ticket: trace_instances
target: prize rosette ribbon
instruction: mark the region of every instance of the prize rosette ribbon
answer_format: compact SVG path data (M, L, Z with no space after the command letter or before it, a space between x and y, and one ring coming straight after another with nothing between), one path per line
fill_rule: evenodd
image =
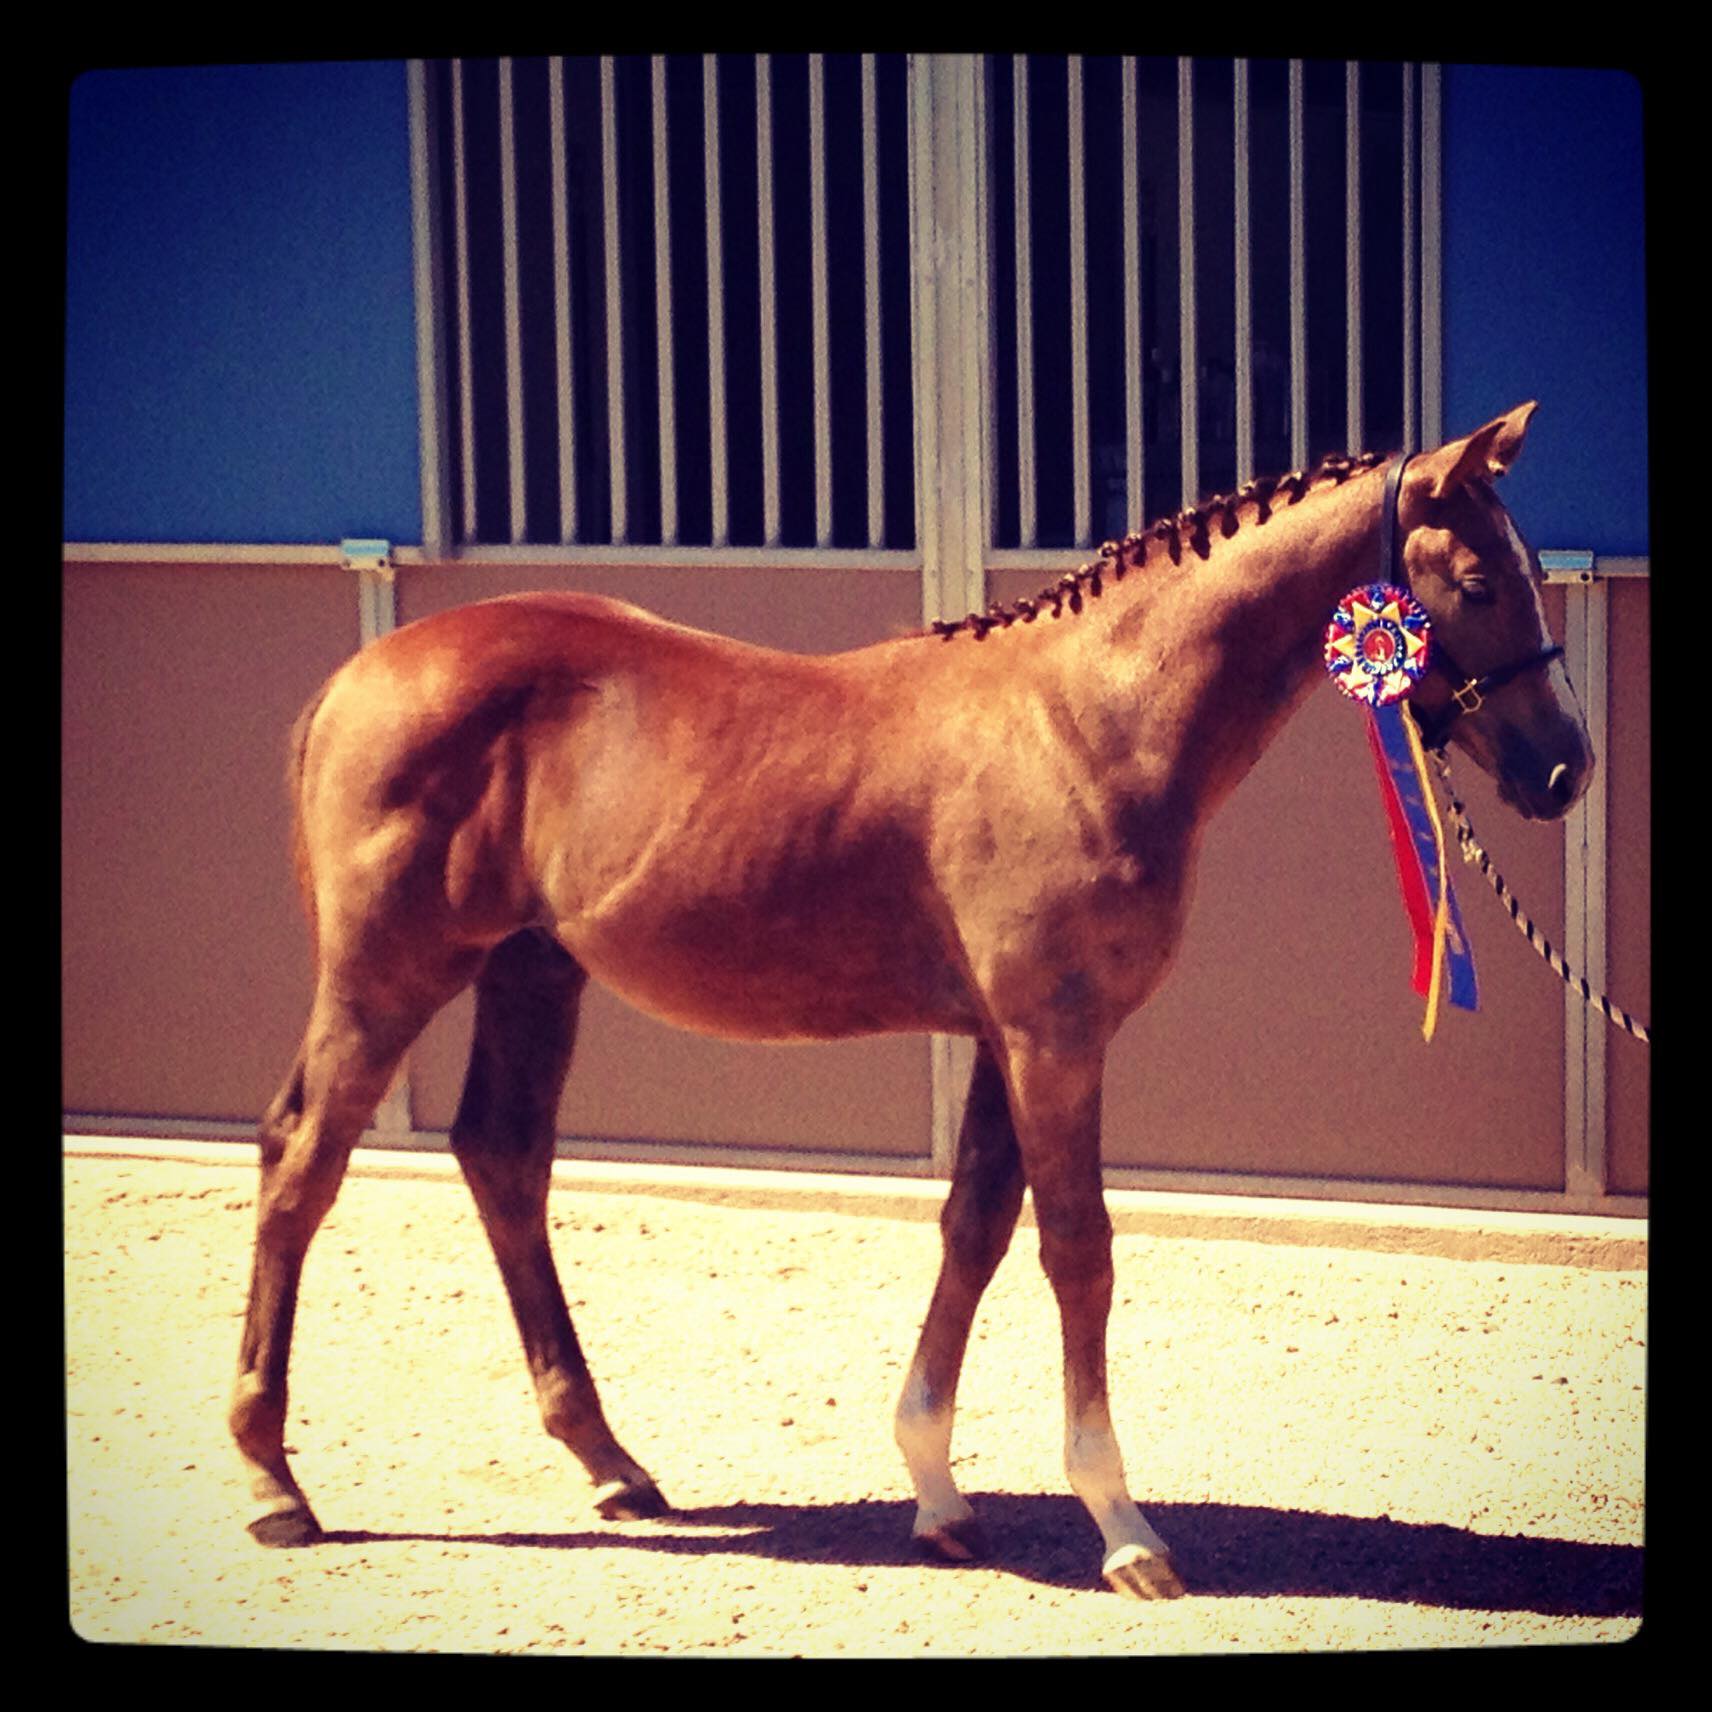
M1447 870L1442 826L1428 778L1418 730L1402 705L1426 671L1431 657L1431 629L1426 613L1404 588L1373 582L1352 590L1335 608L1325 634L1325 668L1341 692L1370 708L1369 737L1403 899L1414 939L1413 989L1428 1001L1422 1034L1430 1041L1443 1000L1466 1010L1478 1009L1478 994L1473 961Z

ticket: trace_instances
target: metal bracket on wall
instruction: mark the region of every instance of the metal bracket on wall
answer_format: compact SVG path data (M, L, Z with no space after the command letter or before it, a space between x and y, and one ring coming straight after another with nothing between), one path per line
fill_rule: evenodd
M392 544L385 539L347 538L340 543L342 568L357 571L359 578L359 631L361 644L365 645L396 627L394 592L395 567L392 556Z

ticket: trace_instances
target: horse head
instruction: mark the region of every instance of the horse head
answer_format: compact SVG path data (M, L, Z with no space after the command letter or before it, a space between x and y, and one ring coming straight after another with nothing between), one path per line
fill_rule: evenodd
M1559 819L1579 799L1590 779L1594 758L1583 715L1546 623L1537 561L1491 484L1515 462L1536 404L1527 402L1469 435L1409 461L1398 496L1397 528L1409 586L1432 622L1432 667L1411 701L1428 747L1454 743L1497 781L1502 797L1528 819Z

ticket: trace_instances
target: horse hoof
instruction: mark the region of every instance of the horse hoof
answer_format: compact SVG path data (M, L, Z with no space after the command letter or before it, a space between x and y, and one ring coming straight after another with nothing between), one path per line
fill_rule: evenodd
M1138 1545L1128 1545L1116 1549L1105 1561L1101 1570L1106 1581L1118 1593L1139 1600L1160 1600L1184 1597L1186 1590L1167 1556Z
M326 1537L310 1507L299 1499L258 1516L248 1524L248 1531L259 1544L272 1548L293 1548L317 1544Z
M671 1507L651 1480L635 1482L619 1479L607 1483L597 1490L594 1501L598 1514L605 1520L636 1520L658 1517L668 1513Z
M946 1521L913 1536L917 1550L926 1558L949 1563L960 1563L987 1559L990 1553L987 1537L979 1521L972 1518Z

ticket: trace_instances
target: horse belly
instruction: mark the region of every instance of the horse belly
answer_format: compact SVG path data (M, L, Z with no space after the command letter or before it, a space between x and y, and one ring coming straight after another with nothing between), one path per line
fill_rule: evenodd
M851 898L828 891L824 907L805 914L787 910L760 912L723 903L716 896L686 901L665 911L623 909L599 921L561 922L558 937L593 977L647 1015L694 1032L747 1041L821 1041L890 1032L972 1032L976 1018L960 977L926 932L911 929L894 902L889 921L851 910Z

